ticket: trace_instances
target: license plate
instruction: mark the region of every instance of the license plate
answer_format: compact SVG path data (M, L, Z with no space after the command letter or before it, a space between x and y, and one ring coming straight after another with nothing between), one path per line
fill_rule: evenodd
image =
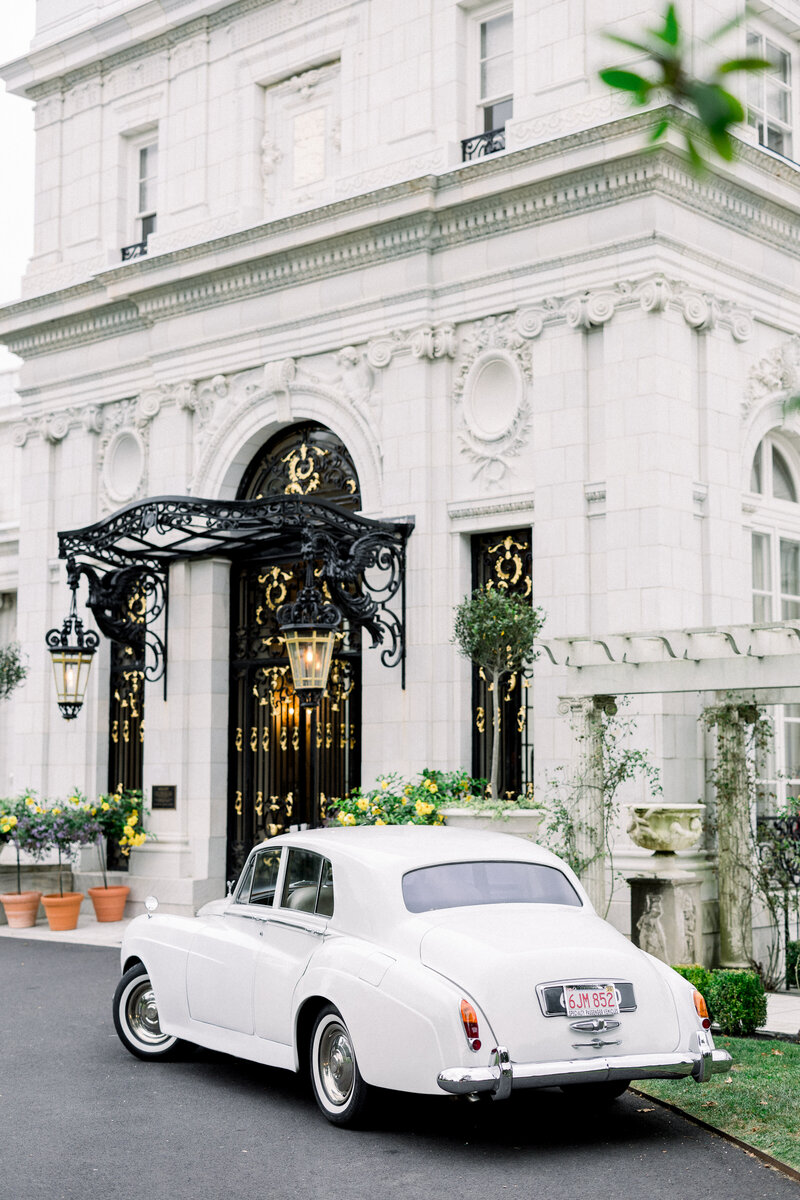
M600 984L563 984L565 1009L568 1016L577 1018L614 1016L620 1013L614 984L608 983Z

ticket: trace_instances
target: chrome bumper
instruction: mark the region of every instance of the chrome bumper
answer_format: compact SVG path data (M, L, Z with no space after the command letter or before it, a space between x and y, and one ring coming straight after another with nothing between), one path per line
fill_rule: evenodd
M494 1053L495 1063L484 1067L460 1067L443 1070L437 1077L438 1086L445 1091L457 1095L491 1092L494 1099L506 1099L514 1088L531 1088L623 1080L693 1077L697 1082L706 1082L713 1073L729 1071L732 1058L727 1051L713 1048L709 1036L702 1032L696 1035L697 1049L679 1053L626 1055L537 1063L512 1063L505 1048L499 1047Z

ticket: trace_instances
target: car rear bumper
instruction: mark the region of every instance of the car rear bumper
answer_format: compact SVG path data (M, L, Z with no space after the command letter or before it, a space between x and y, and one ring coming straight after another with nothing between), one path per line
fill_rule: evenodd
M505 1099L515 1089L655 1078L677 1078L691 1076L698 1082L705 1082L715 1073L729 1070L732 1056L726 1051L714 1048L710 1038L704 1032L696 1035L697 1049L678 1053L625 1055L536 1063L512 1063L506 1049L501 1047L494 1052L495 1064L482 1067L460 1067L443 1070L437 1080L439 1087L452 1094L461 1095L490 1092L494 1099Z

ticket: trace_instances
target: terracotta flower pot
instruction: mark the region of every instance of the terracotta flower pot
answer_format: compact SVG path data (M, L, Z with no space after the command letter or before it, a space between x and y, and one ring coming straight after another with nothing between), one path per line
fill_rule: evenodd
M62 896L58 894L46 894L42 896L42 901L51 931L60 931L71 930L77 927L79 913L84 893L72 893L66 893Z
M41 893L37 891L28 891L17 893L11 893L0 895L0 901L3 905L9 928L29 928L35 925L41 897Z
M93 904L96 918L98 922L115 922L123 919L125 904L130 891L128 886L119 885L104 887L89 887L88 892Z

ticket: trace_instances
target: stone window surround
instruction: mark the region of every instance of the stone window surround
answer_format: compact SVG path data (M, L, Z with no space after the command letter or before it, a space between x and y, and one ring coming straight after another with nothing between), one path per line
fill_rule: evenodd
M767 40L790 56L790 72L789 85L790 107L788 124L791 132L792 145L791 154L785 155L758 141L757 130L748 124L755 144L768 154L776 156L779 160L800 161L800 47L797 42L800 37L800 26L782 20L779 26L777 14L770 13L768 9L764 16L751 16L747 22L747 31Z

